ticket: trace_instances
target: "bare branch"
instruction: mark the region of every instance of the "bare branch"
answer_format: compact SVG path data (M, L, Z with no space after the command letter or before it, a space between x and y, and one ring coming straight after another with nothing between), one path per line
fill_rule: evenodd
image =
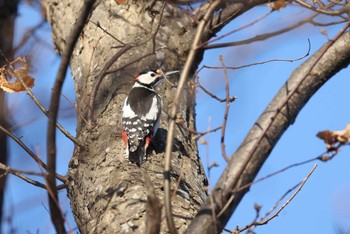
M205 38L209 39L219 31L226 25L234 19L240 15L247 11L253 7L264 4L276 1L277 0L247 0L245 1L223 1L223 5L221 11L213 17L212 23L210 28L211 29L206 31L206 35L204 35L204 40Z
M7 129L0 125L0 131L4 132L4 133L10 137L31 156L38 165L46 170L47 170L47 165L32 151L17 137L13 134L7 130ZM65 183L66 182L66 178L63 176L56 173L56 178Z
M232 192L232 193L240 191L250 187L255 184L267 179L290 169L296 167L318 160L322 162L326 162L333 159L339 152L339 150L342 146L346 146L350 144L339 144L333 147L332 150L331 155L328 155L328 151L321 153L320 155L310 159L292 164L276 171L260 178L253 181L249 183L244 185L237 189L233 191Z
M333 40L327 43L305 62L296 69L268 106L252 128L239 148L231 158L229 163L210 196L213 197L216 208L216 214L221 213L221 216L217 217L216 226L213 222L211 216L211 200L208 198L185 233L194 233L191 231L212 233L216 230L222 230L222 229L248 189L233 193L231 192L252 181L267 158L272 149L288 126L293 123L297 115L305 104L320 87L336 73L345 67L350 63L350 32L343 33L350 24L348 23Z
M294 198L301 190L304 185L316 168L317 166L317 164L316 163L308 174L303 180L297 189L287 201L271 216L268 218L262 221L260 221L254 224L255 225L262 225L266 224L271 220L279 215L279 214Z
M124 47L117 52L105 65L98 75L94 84L92 90L89 102L88 117L88 122L91 126L93 121L94 107L95 99L100 85L104 77L109 74L114 73L123 69L130 65L135 63L151 55L155 54L156 48L156 37L160 27L165 7L166 4L164 3L162 8L161 11L158 24L155 31L152 35L147 41L152 40L152 51L136 59L135 60L121 66L114 70L109 70L116 61L125 53L133 47L131 44L125 44L123 43L104 29L98 24L96 26L100 27L103 31L116 40L120 43L124 45ZM146 42L141 43L142 44Z
M176 92L173 104L169 115L170 119L167 138L165 155L164 176L164 185L165 207L168 227L171 234L177 233L172 215L171 203L170 184L170 176L171 158L171 154L173 143L174 132L175 126L175 120L178 106L183 89L186 81L191 70L192 65L195 59L197 52L197 46L200 42L201 37L205 27L212 14L221 3L222 1L218 0L213 2L206 14L200 23L197 30L193 43L182 72L180 78Z
M108 35L112 38L120 43L121 45L126 46L126 44L121 41L113 35L107 30L101 26L99 22L96 22L96 23L90 20L89 22L93 23L96 27L100 28L104 33Z
M251 38L239 41L234 42L222 43L211 44L203 47L206 49L214 49L228 47L242 45L264 40L268 39L272 37L277 36L295 29L307 23L311 23L312 21L319 13L316 14L311 16L294 24L282 29L272 32L259 35L256 36Z
M146 195L147 193L146 210L147 215L146 218L146 228L145 233L148 234L155 234L160 232L161 222L161 215L162 205L160 201L157 196L156 196L154 187L146 171L145 173L144 171L143 176L145 183Z
M196 85L196 87L200 88L201 90L212 98L220 102L225 102L228 100L225 98L220 98L216 96L216 95L212 93L202 86L199 82L199 80L197 80ZM229 97L229 102L232 102L236 100L236 97ZM222 69L222 67L219 68Z
M130 65L140 61L150 56L156 54L154 53L158 50L156 47L156 37L160 28L166 3L164 1L164 3L161 10L158 23L156 28L155 31L150 38L141 43L137 45L132 45L135 46L140 46L149 41L152 40L152 50L148 53L140 57L133 60L128 63L117 68L116 69L107 71L106 74L110 74L115 73L121 70L122 70Z
M42 176L46 176L41 173L36 172L22 171L14 169L2 163L0 163L0 168L2 171L3 169L5 174L12 174L21 179L35 186L42 188L46 190L46 185L35 180L33 180L24 175L25 174ZM62 189L62 184L57 187L57 189ZM64 186L63 186L64 189L66 187ZM2 174L1 176L3 176Z
M350 8L350 4L349 3L339 10L328 10L321 8L317 8L301 0L295 0L293 1L300 5L306 8L319 13L329 15L335 16L339 16L345 13L349 12Z
M121 49L108 61L100 72L96 79L91 91L89 103L88 112L88 122L91 126L93 123L94 105L97 92L101 83L103 79L107 74L108 69L125 53L133 47L129 44L127 44Z
M200 45L199 44L200 48L202 46L208 45L210 43L217 41L230 35L234 33L238 32L251 26L257 23L263 19L269 16L273 11L274 10L270 10L270 11L263 15L257 19L247 24L229 32L222 35L214 38L208 41L204 42Z
M21 173L20 172L9 167L4 164L0 163L0 169L4 170L4 173L7 174L9 173L12 174L25 181L28 182L28 183L41 188L46 189L46 185L39 182L31 179L25 176Z
M299 185L295 192L291 195L291 196L275 213L269 217L265 219L265 217L263 217L257 222L253 222L245 227L240 229L239 228L239 232L242 232L246 230L251 227L255 226L259 226L267 224L268 222L277 217L282 210L288 205L301 190L306 182L317 167L317 165L316 163L307 175ZM269 213L276 208L277 204L292 190L288 190L276 203L276 204L267 214Z
M302 56L297 58L291 59L276 59L264 60L266 61L252 63L240 66L226 66L226 69L235 70L236 70L253 66L267 64L265 63L278 62L293 62L301 60L309 56L311 49L311 43L309 39L308 40L308 49L306 53ZM210 66L204 65L198 70L201 70L205 68L210 69L223 69L223 67L221 66ZM223 102L226 100L224 99L220 99L218 100ZM207 92L203 90L203 91L207 93ZM203 88L201 87L200 87L201 89ZM208 95L210 95L209 93ZM198 72L197 73L198 75Z
M56 77L51 97L48 119L47 142L47 162L48 168L47 185L51 218L56 230L58 234L66 233L64 225L64 216L59 207L58 196L56 185L55 172L56 174L56 123L58 112L61 91L66 75L67 70L74 47L88 18L95 0L85 0L80 13L67 39L65 48L64 48L60 65Z
M34 102L37 106L47 117L49 116L49 112L48 111L40 102L36 97L31 90L24 81L23 77L21 77L16 71L15 73L15 69L11 63L11 61L10 63L0 49L0 53L4 58L7 62L9 67L11 70L14 77L20 81L21 85L25 88L26 92ZM64 129L62 125L56 121L55 123L56 125L62 133L76 145L79 146L81 146L75 137L74 137L65 129Z
M222 55L221 56L220 54L219 59L223 67L224 72L225 88L226 95L225 104L225 109L223 121L221 128L221 149L222 155L227 163L229 160L229 158L226 153L225 146L225 133L227 122L229 111L230 103L230 99L229 84L227 75L227 71Z

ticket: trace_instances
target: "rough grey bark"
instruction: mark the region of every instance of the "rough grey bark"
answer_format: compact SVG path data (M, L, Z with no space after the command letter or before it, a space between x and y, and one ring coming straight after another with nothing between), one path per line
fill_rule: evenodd
M152 37L158 26L162 4L158 2L153 6L140 1L127 5L119 5L114 1L101 1L94 9L81 37L78 42L71 61L71 68L74 78L77 99L78 117L77 137L83 148L76 147L69 168L69 180L68 191L74 215L81 233L122 233L133 232L142 233L145 229L145 208L146 192L141 171L147 171L154 185L157 195L161 198L163 182L163 155L167 130L167 112L172 100L175 88L167 84L163 85L160 93L164 100L164 108L161 123L153 145L154 150L144 165L139 169L125 158L121 138L120 122L122 103L131 87L134 76L140 71L148 67L161 67L165 70L178 70L184 63L195 29L193 20L189 15L182 13L175 7L166 4L159 30L156 35L156 53L118 72L108 75L102 83L97 94L95 105L94 126L90 128L85 121L87 107L94 81L104 65L125 43L135 46L121 57L113 68L117 68L152 51L153 44ZM174 144L171 178L174 186L180 177L180 184L173 201L173 210L177 227L180 232L184 230L206 197L206 178L197 154L197 145L186 130L177 129ZM47 0L48 18L52 26L54 42L60 52L65 45L65 40L70 32L66 29L75 21L83 1L65 1ZM185 126L191 129L195 129L194 114L194 91L188 86L181 102L180 114ZM162 230L167 229L163 223ZM98 28L98 24L105 30ZM108 35L106 31L115 37Z
M127 1L121 4L117 1L105 0L97 3L79 41L76 45L71 62L71 69L73 73L77 99L78 116L77 137L82 147L76 147L69 168L69 176L68 193L71 200L71 206L81 233L108 233L145 232L145 211L146 191L144 187L144 179L141 172L148 172L153 183L158 196L162 198L163 172L163 157L168 124L166 114L174 96L175 88L168 84L163 86L161 94L165 101L161 126L156 137L152 155L141 169L129 163L124 156L120 131L120 114L123 101L131 87L132 79L138 72L147 68L161 68L166 71L181 69L190 48L197 24L195 19L171 5L166 5L164 12L162 10L163 1ZM194 129L194 91L191 85L187 85L180 104L179 117L186 128L176 129L173 149L171 178L173 187L180 178L179 186L173 201L173 211L178 232L183 232L206 197L206 179L198 155L195 141L191 139L188 129ZM53 39L60 53L65 47L70 28L83 6L83 1L67 1L50 0L47 2L48 18L53 28ZM222 1L219 9L202 36L203 41L207 40L231 20L253 7L268 2L264 0L251 0L243 2ZM91 92L99 74L112 57L123 49L127 44L133 48L124 53L114 65L112 69L123 68L107 76L103 81L94 103L94 122L92 127L86 121ZM195 220L194 224L188 233L197 233L203 231L212 232L212 220L200 221L203 212L211 217L208 201ZM229 216L229 211L215 224L218 231L222 229ZM201 59L203 50L199 50L193 70ZM131 64L129 63L147 54L153 54ZM163 221L161 231L167 231ZM227 211L233 210L231 206ZM176 78L171 81L176 83Z

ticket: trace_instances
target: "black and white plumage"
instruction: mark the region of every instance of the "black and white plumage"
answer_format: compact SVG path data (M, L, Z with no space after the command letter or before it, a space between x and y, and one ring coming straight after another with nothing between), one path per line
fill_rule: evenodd
M122 136L130 162L135 163L139 166L141 165L146 154L147 147L148 147L152 138L156 133L159 126L160 118L162 107L162 101L160 96L155 92L154 88L159 84L163 77L162 71L149 71L139 74L135 79L135 83L125 101L122 111Z

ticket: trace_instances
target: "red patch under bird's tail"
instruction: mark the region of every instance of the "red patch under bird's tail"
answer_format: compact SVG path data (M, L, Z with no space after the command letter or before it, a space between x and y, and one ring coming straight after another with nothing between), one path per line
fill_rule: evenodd
M122 132L122 139L124 143L124 147L127 147L128 145L128 138L127 134L123 129Z

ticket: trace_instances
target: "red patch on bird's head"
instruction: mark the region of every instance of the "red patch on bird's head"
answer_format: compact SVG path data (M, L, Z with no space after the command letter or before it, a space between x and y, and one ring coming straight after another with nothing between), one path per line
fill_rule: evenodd
M139 78L141 74L137 74L135 78L134 77L134 81L135 81Z

